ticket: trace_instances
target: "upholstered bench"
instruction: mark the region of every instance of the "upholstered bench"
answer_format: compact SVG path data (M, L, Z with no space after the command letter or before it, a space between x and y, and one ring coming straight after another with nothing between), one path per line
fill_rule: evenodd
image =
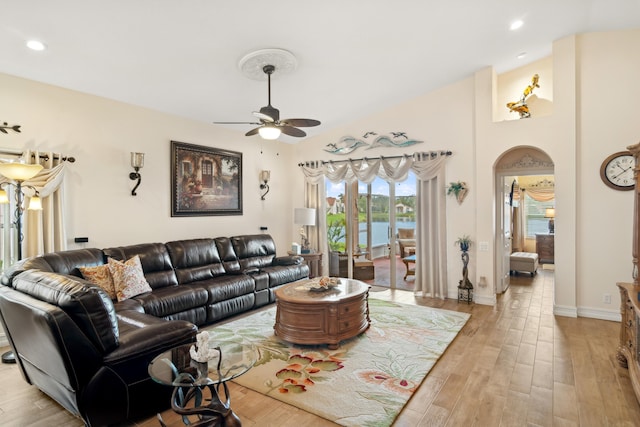
M532 277L536 274L538 266L538 253L519 252L515 252L510 255L510 271L514 273L520 272L521 271L530 273Z

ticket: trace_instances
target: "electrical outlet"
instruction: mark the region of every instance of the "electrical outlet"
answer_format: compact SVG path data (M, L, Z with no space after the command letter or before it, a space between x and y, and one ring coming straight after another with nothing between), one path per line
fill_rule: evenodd
M606 293L604 294L603 295L603 303L607 304L611 304L611 294Z

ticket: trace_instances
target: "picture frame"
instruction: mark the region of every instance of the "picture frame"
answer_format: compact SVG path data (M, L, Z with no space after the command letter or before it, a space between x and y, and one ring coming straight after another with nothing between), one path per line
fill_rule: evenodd
M233 151L175 141L171 141L171 217L196 216L234 215L243 215L242 192L242 153Z

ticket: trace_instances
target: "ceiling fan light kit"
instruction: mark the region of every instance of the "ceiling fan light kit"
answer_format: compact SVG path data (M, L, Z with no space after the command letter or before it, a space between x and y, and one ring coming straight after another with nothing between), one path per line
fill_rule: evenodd
M274 140L278 138L281 134L281 130L274 126L263 126L261 127L260 127L258 132L260 136L264 139L269 140Z
M252 136L258 134L264 139L275 140L282 134L295 137L306 137L306 133L298 127L313 127L321 124L319 120L297 118L280 120L279 110L271 105L271 77L274 72L285 73L293 71L297 66L297 62L292 53L282 49L263 49L244 56L239 63L239 67L245 76L261 81L266 76L268 84L268 105L252 113L260 122L213 122L217 124L250 124L259 126L247 132L244 136Z

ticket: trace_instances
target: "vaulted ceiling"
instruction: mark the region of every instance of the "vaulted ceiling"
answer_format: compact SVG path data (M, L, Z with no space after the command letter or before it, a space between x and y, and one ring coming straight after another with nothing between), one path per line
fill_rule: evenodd
M258 49L277 48L291 52L297 60L297 69L285 74L275 73L272 80L272 103L284 117L307 117L323 121L321 126L307 129L310 136L465 78L484 67L493 66L500 73L551 54L552 41L575 33L640 28L640 0L460 0L438 1L408 0L326 0L318 3L295 0L252 1L174 0L7 0L0 3L0 72L6 73L210 123L217 121L255 121L251 114L267 104L266 82L246 78L237 65L243 56ZM48 48L38 53L24 47L28 39L41 40ZM244 134L252 125L227 125ZM509 28L515 20L523 20L522 28L514 31ZM288 143L301 139L282 137Z

